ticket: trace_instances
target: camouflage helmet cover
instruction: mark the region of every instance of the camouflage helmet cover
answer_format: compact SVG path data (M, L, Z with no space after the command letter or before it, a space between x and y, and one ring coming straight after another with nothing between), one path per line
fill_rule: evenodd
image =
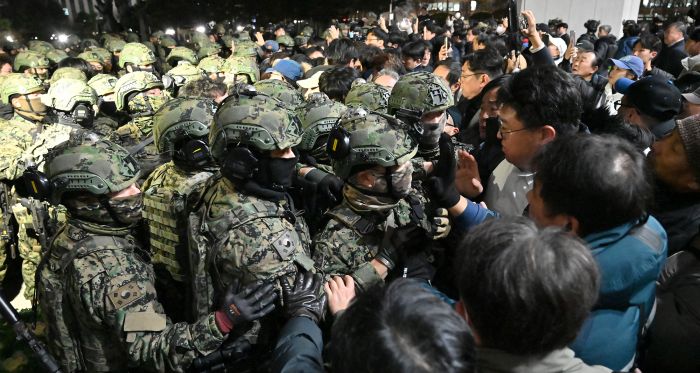
M302 94L287 83L281 80L273 79L267 79L256 82L254 85L257 91L263 94L270 96L279 100L285 104L292 110L297 110L300 106L304 104L304 99Z
M176 86L182 86L192 81L200 80L205 78L205 77L200 69L192 65L188 64L183 64L174 67L168 71L165 75L172 77Z
M153 74L149 72L137 71L126 74L117 80L115 87L115 94L116 96L115 101L118 110L124 110L127 103L127 96L134 92L142 92L147 91L153 88L163 88L163 83Z
M156 113L153 118L154 123L153 130L154 142L159 153L166 153L172 156L175 150L176 144L184 139L199 138L206 137L209 133L209 127L214 115L216 104L213 100L205 98L178 98L167 101Z
M399 109L407 109L421 114L426 113L444 110L454 105L454 99L451 91L444 81L435 74L427 72L415 72L404 75L400 78L392 89L388 104L388 113L394 116Z
M135 43L127 43L123 48L119 56L119 67L124 68L125 64L128 63L139 66L148 65L152 64L156 62L156 57L152 50L143 44L134 42Z
M339 125L348 133L350 150L345 157L332 159L332 164L335 175L343 179L347 179L355 166L364 165L378 165L386 167L390 167L403 164L413 158L417 152L417 143L403 127L403 123L394 118L375 113L369 113L363 108L349 109L341 119ZM338 145L333 143L338 139L329 138L329 149L333 149Z
M41 81L33 76L26 76L20 73L13 73L5 78L0 85L0 100L6 104L10 104L10 97L17 94L23 95L41 92L44 92L44 87Z
M68 78L80 80L87 82L87 78L84 72L76 68L70 67L63 67L58 69L53 73L48 83L53 84L60 79L64 78Z
M295 146L300 142L302 133L300 122L295 114L280 102L264 95L259 95L252 97L242 97L237 100L226 101L217 111L210 130L209 140L212 155L218 162L222 159L229 144L237 144L250 146L260 151L280 150Z
M45 55L48 52L55 49L51 43L45 41L39 40L30 40L28 43L28 49Z
M200 59L210 56L216 55L221 52L221 47L219 44L208 41L207 42L201 43L199 48L197 52L197 57Z
M258 68L256 63L248 57L242 56L231 56L225 60L223 68L227 75L227 79L231 80L232 84L236 75L246 75L248 78L250 83L255 84L260 78L260 71Z
M221 57L217 55L211 55L202 59L201 59L197 67L203 71L208 74L223 72L224 71L225 60Z
M348 93L345 100L345 104L349 107L357 108L358 107L363 107L370 111L375 111L383 113L387 113L388 102L391 92L386 87L370 82L369 83L355 84Z
M307 104L299 109L299 117L303 131L302 139L298 147L302 150L307 151L311 151L319 138L328 134L337 123L338 119L345 113L347 107L341 103L332 100L322 93L315 94L307 100ZM325 143L323 150L325 152Z
M46 58L53 64L57 64L64 59L69 57L67 53L65 51L58 49L53 49L45 54Z
M81 80L69 78L61 78L52 84L46 94L42 95L41 101L46 105L55 109L66 112L72 111L77 103L82 102L93 106L97 104L97 96L94 90L88 84Z
M56 148L49 152L45 165L45 171L53 186L51 199L54 203L58 203L65 192L86 192L96 195L101 195L118 192L125 189L138 180L140 169L137 163L127 150L111 142L104 140L100 140L79 145L70 144Z
M196 53L192 50L186 47L180 46L176 46L178 47L173 48L170 52L166 58L166 63L170 63L176 59L189 62L190 64L195 65L198 63L198 59Z
M13 67L16 72L20 72L20 68L24 67L27 68L48 68L50 64L48 59L42 54L38 52L29 50L25 51L21 51L15 58Z
M97 74L88 81L88 85L93 88L98 96L104 96L115 92L115 88L117 80L117 78L111 75L107 74Z

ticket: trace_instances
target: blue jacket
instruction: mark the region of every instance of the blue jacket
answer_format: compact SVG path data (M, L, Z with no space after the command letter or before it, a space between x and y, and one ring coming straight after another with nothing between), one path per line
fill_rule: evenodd
M654 305L656 281L665 262L668 248L667 235L660 223L653 217L649 217L646 223L639 227L630 223L584 237L599 266L601 274L601 284L598 302L591 314L582 327L577 338L570 347L575 351L576 355L589 365L601 365L616 370L622 370L634 359L641 326L647 321ZM467 230L491 218L498 218L497 214L470 201L461 215L454 217L455 228Z
M584 238L599 266L601 274L601 284L598 302L571 347L579 358L590 365L602 365L615 370L622 370L634 359L640 330L652 311L655 299L656 281L665 262L667 254L667 234L656 218L650 217L643 226L636 227L632 224L625 224L606 231L589 235Z

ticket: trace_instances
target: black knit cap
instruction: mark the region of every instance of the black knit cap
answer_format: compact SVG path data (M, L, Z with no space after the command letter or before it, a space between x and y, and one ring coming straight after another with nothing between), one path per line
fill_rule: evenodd
M689 163L695 174L696 179L700 182L700 116L696 115L684 119L677 122L677 127L684 147L686 151L686 155Z

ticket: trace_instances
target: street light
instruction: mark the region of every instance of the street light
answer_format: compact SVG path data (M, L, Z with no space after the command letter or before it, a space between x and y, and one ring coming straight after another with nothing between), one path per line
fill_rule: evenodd
M195 28L196 31L201 33L205 33L206 30L204 26L199 26Z
M175 30L172 28L168 28L165 30L165 34L167 35L171 35L171 36L176 34Z

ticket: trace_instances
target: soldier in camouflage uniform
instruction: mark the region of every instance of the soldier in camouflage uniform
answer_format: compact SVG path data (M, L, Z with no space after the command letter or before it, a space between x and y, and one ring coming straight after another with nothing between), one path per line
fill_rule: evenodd
M178 97L180 88L191 82L201 80L206 78L205 74L197 67L186 63L184 63L169 70L163 77L164 86L171 97Z
M326 145L330 131L335 127L337 121L347 109L346 106L329 98L323 93L316 93L309 97L309 98L304 106L299 109L299 118L301 122L303 131L302 139L297 148L302 154L302 163L321 169L326 172L332 172L331 162L326 151Z
M143 44L139 43L126 43L123 47L119 56L119 66L125 74L133 72L143 72L156 73L154 66L156 62L155 53Z
M94 90L86 83L80 80L68 78L62 78L52 84L47 93L42 96L42 102L51 109L45 121L64 125L75 128L84 128L89 129L102 136L107 133L96 132L93 126L94 122L95 112L97 108L97 96Z
M213 55L201 59L197 67L205 73L211 80L219 82L224 82L226 77L224 65L225 65L225 60L217 55Z
M117 110L124 111L132 118L130 122L114 131L109 138L133 152L142 169L142 175L144 179L159 165L163 163L153 142L152 130L154 113L166 102L163 84L156 76L149 72L137 71L125 75L118 80L115 87L116 102Z
M225 60L224 67L223 67L226 77L224 82L228 85L231 86L236 83L255 84L260 78L260 71L256 63L248 57L242 56L231 56Z
M368 83L354 84L346 96L345 103L348 107L354 107L352 108L363 107L370 111L383 113L387 113L388 102L391 92L386 87L370 82Z
M186 47L179 46L174 48L168 55L165 60L166 64L171 68L173 68L183 63L188 63L191 65L197 65L198 61L196 54L194 51Z
M61 67L54 71L51 77L48 81L49 84L52 84L60 79L67 78L75 79L87 82L87 78L86 74L82 71L76 68L70 67Z
M49 75L49 71L48 71L50 64L49 60L41 53L32 51L22 51L15 57L14 64L14 72L22 73L28 76L33 76L43 82L48 79Z
M309 252L310 239L306 223L295 208L288 192L290 188L297 158L291 149L301 140L301 128L297 117L280 102L262 95L252 96L230 97L217 111L209 135L212 155L220 166L222 177L212 183L205 193L201 207L190 215L189 225L191 245L190 249L196 312L206 312L212 303L213 295L219 293L238 278L244 283L260 280L275 281L283 276L292 280L300 268L310 270L314 267Z
M50 186L46 194L53 203L61 203L68 207L69 219L56 236L39 269L39 305L48 322L49 348L65 372L82 371L124 371L131 368L165 371L185 371L196 357L208 354L219 348L231 329L261 317L272 311L276 295L270 285L255 284L242 290L226 291L220 310L205 315L192 324L170 322L156 298L153 270L143 259L139 244L133 236L134 223L141 218L142 201L140 191L135 183L139 176L138 164L122 147L104 140L92 141L74 138L67 145L53 151L47 161L46 170Z
M94 90L97 96L97 102L98 110L94 120L93 131L99 134L108 134L120 127L128 122L130 118L122 112L117 110L115 99L115 89L117 78L111 75L105 74L97 74L90 79L87 84Z
M216 104L213 100L201 98L179 98L168 101L154 116L154 139L157 150L172 157L172 161L158 167L149 177L143 185L144 195L144 217L149 228L149 243L153 266L156 274L156 290L167 314L175 321L192 321L190 310L182 304L191 304L191 287L187 234L187 216L200 201L205 184L217 169L209 153L207 144L209 131L209 125L213 117Z
M411 186L412 165L410 161L417 152L417 144L402 123L390 117L368 112L361 108L348 110L329 136L328 151L336 175L345 181L342 203L325 214L329 220L322 231L314 237L313 254L317 269L326 275L352 275L358 288L364 290L373 285L384 281L389 275L404 276L412 274L401 271L399 249L403 252L418 250L432 239L441 238L450 227L447 219L437 218L430 222L419 199L413 194Z

